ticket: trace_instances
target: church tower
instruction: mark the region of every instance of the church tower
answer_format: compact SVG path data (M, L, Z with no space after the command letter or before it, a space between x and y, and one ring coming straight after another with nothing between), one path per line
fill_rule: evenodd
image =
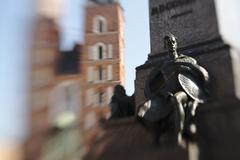
M113 90L115 86L119 84L124 85L124 47L124 22L123 11L120 4L117 0L89 0L86 7L85 18L85 42L81 59L82 83L83 84L82 107L82 112L84 119L83 125L85 129L91 128L94 123L88 124L90 123L87 119L91 119L90 121L96 120L97 121L101 118L105 118L109 112L109 108L108 106L110 99L113 94Z

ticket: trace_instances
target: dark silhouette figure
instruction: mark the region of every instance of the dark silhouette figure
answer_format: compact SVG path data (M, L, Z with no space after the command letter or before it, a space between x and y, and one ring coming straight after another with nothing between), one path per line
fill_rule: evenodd
M116 85L114 89L114 94L111 99L109 106L111 111L111 115L110 119L121 118L132 116L134 115L134 96L130 96L132 97L126 95L126 92L123 86L119 85Z

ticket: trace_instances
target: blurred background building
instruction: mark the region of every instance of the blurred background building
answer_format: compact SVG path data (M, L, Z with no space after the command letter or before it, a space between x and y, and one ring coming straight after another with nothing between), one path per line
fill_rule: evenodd
M49 10L50 3L46 1L40 1L38 13L33 30L33 37L31 59L31 75L30 114L29 121L30 129L29 136L26 143L26 159L33 160L72 159L81 158L84 150L86 152L93 142L99 131L99 124L100 120L107 119L110 114L108 105L113 94L113 88L119 84L124 85L124 19L121 6L117 1L88 0L85 10L85 32L84 34L85 40L84 44L76 44L72 50L68 51L60 51L59 47L60 37L59 25L56 22L61 14L59 11L59 3L50 2L55 6L53 10Z
M58 43L59 39L57 27L53 19L43 16L39 16L36 20L34 27L34 35L32 51L31 58L31 66L32 70L31 75L31 84L30 105L29 112L30 116L29 129L29 139L27 142L27 154L32 160L32 157L39 157L42 146L48 135L49 130L51 127L49 119L49 113L51 109L49 105L49 97L54 87L56 78L55 68L57 59L58 51Z

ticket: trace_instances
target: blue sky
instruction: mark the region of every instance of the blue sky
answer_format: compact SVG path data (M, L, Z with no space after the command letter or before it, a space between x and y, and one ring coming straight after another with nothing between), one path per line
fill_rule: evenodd
M127 92L129 95L133 94L134 90L135 68L145 62L150 51L149 23L148 20L148 0L141 0L141 3L139 3L139 0L120 0L121 3L124 9L125 23L125 70L126 72L125 85ZM71 48L75 42L79 42L84 43L83 36L84 12L85 0L70 0L63 6L67 6L64 14L63 12L63 17L60 23L63 32L62 35L62 49L66 50Z
M122 0L121 2L124 9L125 9L125 13L124 11L126 21L125 28L125 42L126 46L125 51L125 57L126 85L126 89L128 94L132 94L134 91L135 69L137 66L141 65L147 60L147 56L150 52L150 39L149 30L148 9L148 0L141 0L141 3L139 3L139 0Z
M23 0L19 1L13 0L2 1L0 6L0 10L2 14L0 14L0 70L0 142L6 141L9 139L21 140L25 138L26 129L27 99L27 90L29 85L28 80L28 76L27 72L29 68L30 70L29 63L29 54L28 56L30 45L30 30L31 22L33 18L33 0Z

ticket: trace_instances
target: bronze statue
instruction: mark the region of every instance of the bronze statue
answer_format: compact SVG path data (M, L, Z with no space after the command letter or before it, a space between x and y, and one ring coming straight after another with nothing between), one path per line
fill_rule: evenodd
M132 97L126 95L126 92L124 87L120 85L116 85L114 89L114 94L111 98L111 100L109 104L110 109L111 113L110 119L115 119L120 118L129 117L134 115L134 96L130 96Z
M177 52L177 43L176 38L173 34L168 34L164 39L166 50L167 48L170 59L163 64L161 64L152 70L147 78L145 85L145 96L149 100L142 105L139 109L138 114L144 121L152 123L157 123L165 127L159 127L162 129L158 129L158 136L155 135L155 140L159 141L158 140L160 135L167 131L172 131L179 144L183 143L182 138L187 139L196 132L196 126L192 121L195 115L197 107L200 103L204 103L208 100L209 77L208 73L204 68L200 66L194 58L184 55L179 55Z

